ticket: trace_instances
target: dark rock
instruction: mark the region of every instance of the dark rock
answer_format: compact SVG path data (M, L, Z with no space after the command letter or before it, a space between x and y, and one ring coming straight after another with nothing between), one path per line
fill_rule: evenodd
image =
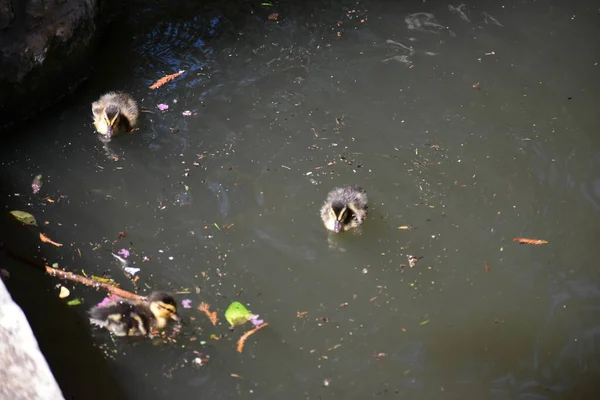
M0 31L1 31L8 27L12 22L14 18L14 14L12 6L12 0L0 0Z
M93 52L99 31L98 27L106 22L100 10L100 0L0 0L0 130L7 127L53 103L72 91L89 74ZM115 7L109 7L118 0L102 0L102 7L114 11Z

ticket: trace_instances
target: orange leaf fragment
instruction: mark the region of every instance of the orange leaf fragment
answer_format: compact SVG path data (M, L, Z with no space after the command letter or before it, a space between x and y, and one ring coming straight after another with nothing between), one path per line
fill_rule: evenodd
M185 72L183 69L182 71L162 77L149 87L149 88L153 90L158 88L162 86L181 75Z
M240 338L237 343L237 350L240 354L243 350L243 349L246 339L250 336L255 333L259 330L268 325L269 324L265 322L259 326L247 332L243 335Z
M55 246L59 247L63 246L62 244L52 241L52 240L42 233L40 233L39 236L41 241L45 243L49 243Z
M526 238L513 238L513 242L517 242L520 244L526 244L539 245L546 244L549 242L545 240L532 239Z
M211 312L210 310L210 306L205 302L203 302L198 306L198 310L205 313L213 325L216 325L218 320L217 316L217 312Z
M276 21L278 20L279 14L277 13L273 13L268 16L268 18L269 20Z

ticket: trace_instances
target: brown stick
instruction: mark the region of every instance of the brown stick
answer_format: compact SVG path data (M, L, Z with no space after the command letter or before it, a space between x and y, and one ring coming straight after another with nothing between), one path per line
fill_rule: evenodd
M143 300L145 297L124 290L111 285L104 282L100 282L94 279L89 278L66 271L50 267L51 266L44 265L45 271L49 275L72 281L96 288L101 288L112 294L116 295L120 297L137 301Z
M259 326L247 332L243 335L240 338L237 343L237 351L241 353L243 350L245 342L249 336L250 336L255 333L259 330L269 325L267 324L269 323L264 323Z
M16 254L4 246L1 248L10 256L15 259L25 263L52 276L71 281L84 284L97 289L101 288L112 294L116 295L120 297L137 301L144 300L145 297L129 292L106 283L102 282L66 271L59 269L53 268L41 262Z

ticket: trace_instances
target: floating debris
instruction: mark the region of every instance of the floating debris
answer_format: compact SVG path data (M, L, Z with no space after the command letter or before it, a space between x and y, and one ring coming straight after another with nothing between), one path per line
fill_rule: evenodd
M39 233L40 240L45 243L48 243L53 245L57 247L59 247L64 246L60 243L55 242L42 233Z
M410 255L408 256L408 260L410 268L411 268L415 267L416 263L421 259L424 257L420 256L422 257L417 257Z
M188 299L183 299L181 302L182 306L185 308L191 308L192 306L192 300Z
M181 75L186 71L184 70L179 71L179 72L162 77L149 87L152 91L162 86Z
M10 211L10 213L20 222L26 225L37 226L37 222L34 216L26 212L17 210Z
M129 250L122 248L123 249L119 250L117 254L123 257L124 258L128 258L130 254Z
M60 289L59 298L65 298L69 296L70 294L70 293L69 289L63 286L60 286Z
M549 242L545 240L532 239L526 238L513 238L513 242L517 242L520 244L524 244L539 245L546 244Z
M33 180L31 185L33 193L33 194L37 194L40 190L43 184L42 177L41 173L40 175L35 176Z

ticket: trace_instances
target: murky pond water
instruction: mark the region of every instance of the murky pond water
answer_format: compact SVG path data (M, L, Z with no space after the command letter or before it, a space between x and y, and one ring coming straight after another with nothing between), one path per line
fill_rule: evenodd
M110 365L129 398L363 399L376 396L423 399L545 399L592 398L600 369L600 284L597 238L600 212L600 143L597 112L600 25L597 7L581 1L567 4L558 1L461 4L422 2L331 2L300 5L248 3L198 6L195 2L157 2L125 16L107 37L94 75L73 97L23 127L1 148L2 199L7 208L29 211L47 223L42 230L64 247L42 246L46 259L74 272L109 273L127 290L134 290L107 250L129 249L140 271L139 294L163 288L192 301L192 309L181 309L187 321L176 343L155 345L148 341L112 340L106 333L90 328L96 344L110 354ZM139 128L133 135L113 139L106 151L92 129L90 103L106 90L129 90L144 110ZM318 216L320 207L329 189L347 183L363 185L370 197L370 214L360 234L327 235ZM232 300L244 301L270 325L249 338L242 355L234 349L242 329L229 333L222 314ZM82 316L103 294L67 284L86 304L75 308ZM147 89L156 79L183 69L186 73L158 90ZM216 327L195 307L206 301L221 317ZM46 177L40 194L32 195L29 183L37 173ZM549 241L539 246L514 243L515 236ZM201 369L191 366L197 352L211 357ZM407 265L410 255L422 257L413 269ZM114 242L122 231L127 237Z

